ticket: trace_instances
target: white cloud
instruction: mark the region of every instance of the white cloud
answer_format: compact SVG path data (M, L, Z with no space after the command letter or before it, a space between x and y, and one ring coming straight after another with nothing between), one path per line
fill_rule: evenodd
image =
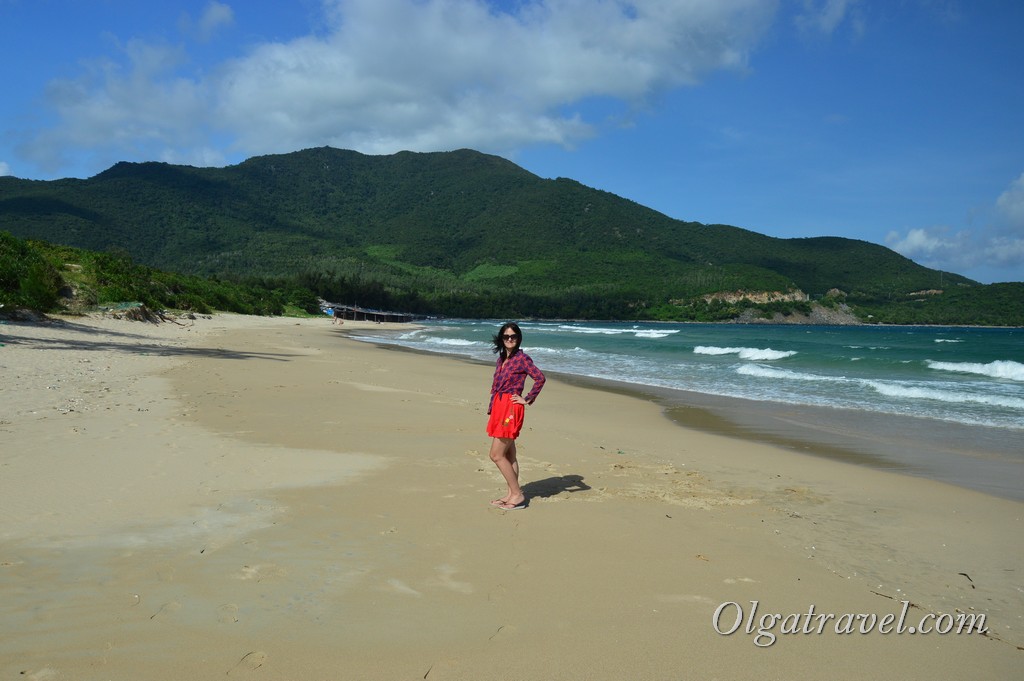
M13 175L10 166L5 162L0 161L0 176L4 176Z
M230 6L216 1L211 0L204 9L200 17L196 20L186 13L182 14L178 24L179 29L183 34L191 36L196 40L203 43L209 42L222 28L230 26L234 23L234 12Z
M187 58L182 48L131 40L121 48L126 62L125 66L108 60L92 63L87 74L76 80L52 80L47 87L46 96L48 103L61 120L61 124L42 131L30 142L21 146L19 151L46 170L54 170L60 167L68 150L92 152L109 164L109 157L148 160L159 157L169 149L203 144L207 102L203 84L174 74Z
M501 153L538 142L570 146L594 133L594 122L586 120L579 107L587 98L604 97L637 104L670 88L695 84L712 70L745 68L747 54L771 17L766 4L750 1L673 3L654 0L632 4L609 0L586 2L579 0L525 4L517 16L493 14L481 3L438 0L425 3L357 1L346 3L346 19L326 40L282 46L291 57L323 53L333 58L327 68L273 69L285 87L305 75L317 82L327 74L330 84L321 90L324 116L317 122L332 130L332 144L383 153L403 149L471 147ZM259 98L237 97L234 88L224 100L229 116L259 108ZM243 81L265 55L255 54L236 71ZM294 102L270 106L268 113L293 119ZM262 126L250 131L264 136Z
M1010 223L1019 227L1024 226L1024 172L1020 177L1011 184L1009 188L1000 195L995 204L999 210L1010 222Z
M901 236L897 231L890 231L885 240L888 246L894 250L908 257L929 259L946 255L956 247L956 237L950 238L946 227L929 229L915 228L908 231L905 236Z
M189 68L183 48L128 41L116 64L109 63L79 79L51 83L49 98L61 123L40 133L30 146L31 157L44 168L59 165L64 148L95 149L98 154L156 158L172 155L208 155L212 147L222 155L282 152L326 144L373 153L439 150L468 147L507 155L530 144L551 143L569 147L595 133L601 122L587 119L586 102L593 98L610 98L636 108L669 89L696 84L713 71L746 69L748 55L772 21L778 2L757 0L524 0L505 12L480 0L324 0L325 30L292 40L253 46L243 55L219 65ZM214 31L234 19L229 6L211 1L197 26ZM214 137L234 141L230 148L213 142Z
M904 235L893 230L886 238L886 244L894 250L926 266L959 273L983 280L1024 280L1024 173L995 200L992 219L982 227L957 231L945 226L909 229Z
M518 15L493 13L484 3L448 0L353 0L332 3L333 29L323 38L306 37L289 43L264 45L226 67L220 86L220 114L238 134L239 146L248 153L267 151L268 140L274 140L276 151L323 143L375 153L466 147L502 152L533 143L554 143L569 146L593 133L593 125L574 108L589 97L607 97L637 103L665 89L692 84L713 70L744 68L747 54L770 17L765 4L754 1L646 2L627 3L615 0L524 3Z
M807 32L829 35L833 34L844 21L849 21L855 35L861 35L864 30L864 23L862 15L857 10L857 5L862 0L802 0L803 11L798 12L794 20L798 28Z
M208 40L213 37L214 33L223 26L228 26L232 24L234 20L233 11L230 6L217 2L214 0L207 5L200 20L198 25L201 37Z

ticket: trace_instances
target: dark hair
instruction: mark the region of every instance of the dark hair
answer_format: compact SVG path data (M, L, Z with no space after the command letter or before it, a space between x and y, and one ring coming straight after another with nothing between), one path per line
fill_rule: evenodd
M501 326L498 332L492 339L493 345L492 352L500 355L503 360L507 359L507 355L502 336L508 329L517 335L519 340L513 353L519 350L522 342L522 333L519 326L513 322L507 322Z

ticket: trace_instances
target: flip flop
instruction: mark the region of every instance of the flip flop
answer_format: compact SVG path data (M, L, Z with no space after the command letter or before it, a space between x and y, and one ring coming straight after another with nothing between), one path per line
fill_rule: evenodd
M493 506L501 506L507 504L506 500L501 499L497 499L490 502L489 503Z
M526 509L526 502L524 501L514 505L507 503L498 505L497 508L508 511L515 510Z

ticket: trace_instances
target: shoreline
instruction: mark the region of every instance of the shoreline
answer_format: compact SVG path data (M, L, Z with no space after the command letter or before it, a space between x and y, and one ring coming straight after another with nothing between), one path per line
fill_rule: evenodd
M996 427L955 423L935 419L825 407L769 402L660 387L553 371L546 373L570 384L618 393L658 405L668 419L682 427L752 442L772 444L801 454L934 480L1014 501L1024 501L1024 461L1004 430ZM351 339L383 349L453 359L475 365L492 365L475 358L361 339ZM896 460L886 454L897 442L903 459ZM975 464L977 458L985 459L985 469L981 473Z
M24 326L0 354L9 389L0 394L0 429L7 445L0 454L0 671L25 679L334 678L451 680L681 678L1008 678L1019 668L1024 642L1021 541L1024 505L933 481L800 454L763 443L710 434L674 424L653 401L551 378L529 415L519 451L529 509L507 513L487 505L501 480L487 458L484 428L489 366L417 352L395 353L347 337L327 321L221 317L184 329L88 320L72 328ZM745 632L720 636L711 625L716 606L757 600L762 612L899 613L904 599L916 620L928 613L982 613L989 619L986 635L781 634L771 649L759 648Z
M653 401L664 409L666 417L680 426L749 441L774 445L805 455L938 481L1014 501L1024 501L1024 463L1003 429L946 422L934 419L857 411L842 408L784 404L625 384L622 392ZM975 457L987 459L984 474L979 474ZM600 385L602 380L582 377L579 383ZM899 460L889 457L888 452L896 446L902 454Z

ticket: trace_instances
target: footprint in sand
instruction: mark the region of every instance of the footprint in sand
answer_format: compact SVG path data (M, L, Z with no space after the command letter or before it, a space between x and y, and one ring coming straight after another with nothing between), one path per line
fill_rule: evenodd
M181 604L175 601L172 601L162 604L159 609L150 617L151 621L159 616L163 616L181 609Z
M224 604L217 608L217 620L221 623L237 623L239 620L237 615L238 611L238 606L232 602L227 604Z
M210 495L220 490L211 483L205 481L200 483L197 489L197 493L204 495Z
M245 654L233 668L226 673L228 676L258 669L264 665L268 657L266 653L261 651L255 651Z
M284 577L287 573L286 570L274 564L261 564L259 565L244 565L238 574L233 575L237 578L244 580L255 580L258 582L264 579Z
M457 571L456 567L446 564L437 566L436 571L438 575L438 580L442 586L456 592L467 594L473 593L474 589L471 583L457 580L453 578Z
M419 597L423 595L420 592L414 589L404 582L398 579L392 578L385 581L386 586L385 590L391 591L395 593Z

